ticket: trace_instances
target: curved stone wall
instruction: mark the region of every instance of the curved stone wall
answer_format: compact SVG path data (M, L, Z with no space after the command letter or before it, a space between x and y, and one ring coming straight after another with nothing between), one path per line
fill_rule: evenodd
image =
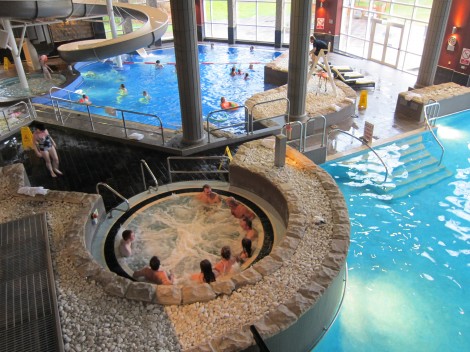
M237 321L226 331L211 332L209 326L203 326L210 338L204 338L203 342L186 336L188 329L185 322L175 323L175 328L184 350L213 350L222 351L247 349L255 343L248 326L254 324L265 339L275 339L281 333L287 337L275 345L282 346L299 334L299 328L305 325L305 319L313 316L321 332L321 327L328 323L339 303L343 287L342 282L349 242L349 217L344 199L335 182L326 172L294 149L288 148L285 167L279 168L274 166L274 140L266 140L247 142L240 147L231 164L231 185L245 189L266 199L278 210L287 226L285 236L269 255L248 269L225 280L213 283L188 286L162 286L125 279L101 267L90 254L89 250L96 227L91 221L90 214L97 208L102 217L106 216L100 196L73 192L59 192L51 191L45 196L38 196L32 199L76 203L81 204L81 212L74 215L69 231L65 235L60 254L66 256L82 277L97 282L108 294L129 299L166 305L186 305L186 314L201 307L206 302L211 303L207 310L213 309L213 315L222 314L221 310L211 306L221 298L235 296L235 301L244 295L251 301L253 314L248 321ZM6 174L20 184L26 182L23 167L10 169ZM307 335L297 341L304 348L318 337ZM176 320L183 313L175 306L168 310L169 317ZM311 334L311 330L303 329Z

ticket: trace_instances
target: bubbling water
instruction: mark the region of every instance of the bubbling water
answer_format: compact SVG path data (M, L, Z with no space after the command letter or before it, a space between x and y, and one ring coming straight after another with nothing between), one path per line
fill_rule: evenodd
M161 261L163 270L174 272L176 283L187 282L191 274L200 272L199 262L206 258L214 265L220 258L220 251L223 246L230 246L234 257L242 251L241 241L245 235L245 231L241 227L238 219L232 216L224 201L218 204L209 205L202 203L195 198L196 193L187 193L183 195L174 195L143 207L124 223L121 229L131 229L136 233L136 238L133 244L133 253L131 257L119 259L121 266L127 266L134 271L148 265L150 258L156 255ZM258 239L263 237L263 228L260 220L256 218L253 222L253 227L258 233ZM122 238L119 231L115 239L116 248ZM257 240L253 244L253 251L256 256Z

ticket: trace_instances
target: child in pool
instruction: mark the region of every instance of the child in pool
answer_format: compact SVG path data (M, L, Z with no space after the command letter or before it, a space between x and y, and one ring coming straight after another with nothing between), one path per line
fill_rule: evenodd
M128 93L127 89L124 84L121 84L118 92L121 95L127 95Z

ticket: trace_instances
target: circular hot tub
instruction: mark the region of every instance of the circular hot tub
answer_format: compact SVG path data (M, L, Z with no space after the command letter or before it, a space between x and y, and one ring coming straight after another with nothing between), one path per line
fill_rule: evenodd
M220 251L223 246L229 246L234 257L242 251L241 242L246 233L240 225L240 220L233 216L224 201L209 205L202 202L195 197L201 192L201 187L177 189L156 194L134 205L127 211L114 219L114 224L109 228L104 245L104 255L106 264L110 270L121 276L132 279L132 272L148 265L151 256L158 256L165 271L173 272L175 279L174 284L191 284L190 275L199 271L200 260L207 259L214 264L220 259ZM242 265L235 265L232 272L238 274L270 253L274 240L273 226L266 212L253 201L244 196L219 188L212 189L223 198L234 197L256 215L252 222L253 229L258 233L252 242L253 255ZM121 234L124 229L132 229L136 236L132 244L132 256L122 257L119 252L119 244L122 238Z

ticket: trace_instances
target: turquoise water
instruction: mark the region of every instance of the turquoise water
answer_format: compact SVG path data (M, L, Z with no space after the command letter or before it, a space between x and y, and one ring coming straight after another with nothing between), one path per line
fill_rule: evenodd
M438 160L441 152L427 133L422 135L423 141L416 144L414 137L379 148L379 154L385 158L386 163L394 176L387 185L387 190L376 186L375 182L363 181L370 178L383 182L383 169L370 153L357 154L322 165L336 180L345 196L351 222L351 242L348 259L348 284L343 306L337 320L314 351L460 351L469 350L470 340L470 113L466 112L442 119L438 123L437 135L444 145L446 152L442 163L444 168L435 176L432 170L436 165L425 166L427 159L420 160L418 150L421 144ZM411 179L419 177L419 173L427 177L405 184ZM440 178L444 178L436 184L427 185L428 180L433 182ZM365 162L368 158L372 164L368 168ZM421 163L422 171L416 171ZM408 166L402 164L406 159Z
M161 118L165 127L174 128L181 128L181 114L176 71L174 48L152 51L146 59L136 55L125 55L124 60L124 70L118 72L111 61L103 63L99 62L77 66L84 80L82 85L76 88L88 96L94 105L107 106L146 113L155 114ZM267 49L260 49L250 52L248 47L231 47L216 45L212 50L210 46L198 45L199 53L202 105L203 113L205 117L212 111L220 109L220 99L223 95L229 101L244 105L245 101L254 94L275 87L264 83L264 65L277 57L281 53ZM220 120L228 120L218 124L222 126L234 121L243 122L245 118L243 109L237 112L214 116ZM230 70L232 66L242 70L243 74L249 73L249 79L245 80L244 75L230 76ZM120 83L124 83L128 91L128 95L122 96L118 94ZM139 117L138 121L150 124L156 124L152 118ZM148 92L151 97L149 102L142 100L144 89ZM157 59L165 66L161 69L156 69L154 64ZM253 69L249 69L249 64L253 62Z

